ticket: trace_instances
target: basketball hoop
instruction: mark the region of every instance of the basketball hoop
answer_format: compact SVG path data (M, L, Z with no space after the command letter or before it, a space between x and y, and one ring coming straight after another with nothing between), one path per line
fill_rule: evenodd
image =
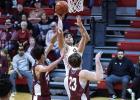
M69 13L73 13L83 11L84 8L83 5L84 0L67 0L69 9Z

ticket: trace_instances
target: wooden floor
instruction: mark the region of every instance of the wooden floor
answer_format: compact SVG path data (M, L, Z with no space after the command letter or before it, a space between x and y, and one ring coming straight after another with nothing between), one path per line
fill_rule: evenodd
M15 97L11 97L10 100L32 100L32 96L28 93L17 93ZM108 98L104 97L96 97L94 98L90 99L92 100L108 100ZM121 99L117 99L115 100L119 100Z
M28 93L17 93L16 96L10 98L10 100L32 100L32 96Z

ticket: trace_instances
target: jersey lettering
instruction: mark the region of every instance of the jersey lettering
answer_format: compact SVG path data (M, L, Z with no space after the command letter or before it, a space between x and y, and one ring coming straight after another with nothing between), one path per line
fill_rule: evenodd
M75 91L76 91L77 85L77 83L76 78L69 77L70 82L69 85L70 90Z
M74 48L73 51L75 54L77 52L76 48Z

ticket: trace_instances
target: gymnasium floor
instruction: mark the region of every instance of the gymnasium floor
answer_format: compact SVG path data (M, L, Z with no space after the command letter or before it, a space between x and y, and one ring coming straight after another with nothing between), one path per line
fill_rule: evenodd
M31 97L31 95L27 93L17 93L15 97L11 97L10 100L32 100ZM104 97L96 97L94 98L90 99L92 100L108 100L108 98ZM121 99L117 99L115 100L119 100Z

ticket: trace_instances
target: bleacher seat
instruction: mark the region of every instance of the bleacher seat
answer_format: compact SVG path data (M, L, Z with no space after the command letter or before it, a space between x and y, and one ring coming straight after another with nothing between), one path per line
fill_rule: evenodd
M126 33L124 34L126 39L140 39L140 31L126 31L128 32L124 32Z
M138 62L138 59L140 55L130 54L125 54L125 56L129 59L135 64ZM116 55L117 54L112 54L112 57L115 57Z
M16 85L27 85L27 81L24 77L23 79L18 78L17 80L16 78Z
M45 7L47 8L43 8L43 9L47 15L53 15L54 13L54 9L52 8ZM29 7L24 7L24 11L28 16L29 14L32 10L35 10L35 8Z
M100 80L102 81L98 82L97 87L97 89L107 89L106 85L106 81L104 80ZM118 83L114 84L114 89L119 90L123 89L122 88L122 84L121 83ZM133 86L131 85L133 84L129 83L129 87Z
M24 4L25 0L17 0L17 3L20 4Z
M67 23L71 26L74 26L76 22L76 19L67 19L66 22ZM84 22L84 20L82 19L83 24Z
M46 14L49 15L54 15L54 9L52 8L43 8Z
M3 24L4 25L6 18L7 17L0 17L0 24Z
M29 15L30 12L36 8L28 7L24 7L24 9L23 9L26 14Z
M118 42L118 44L117 44L119 49L130 51L140 51L140 42Z
M48 4L49 0L44 0L44 3L47 4Z
M136 7L136 0L118 0L117 5L120 7Z
M101 6L102 0L93 0L94 2L94 6Z
M140 17L140 10L136 10L136 16L139 17Z
M1 8L0 7L0 12L3 13L3 9Z
M10 14L17 15L17 11L18 13L17 8L12 8L9 12Z
M131 21L130 23L131 27L138 28L140 28L140 21L134 20L136 21Z
M70 32L74 38L77 34L77 30L70 30Z
M118 0L117 3L118 7L136 7L136 0ZM102 0L94 0L94 6L101 6L102 2Z

